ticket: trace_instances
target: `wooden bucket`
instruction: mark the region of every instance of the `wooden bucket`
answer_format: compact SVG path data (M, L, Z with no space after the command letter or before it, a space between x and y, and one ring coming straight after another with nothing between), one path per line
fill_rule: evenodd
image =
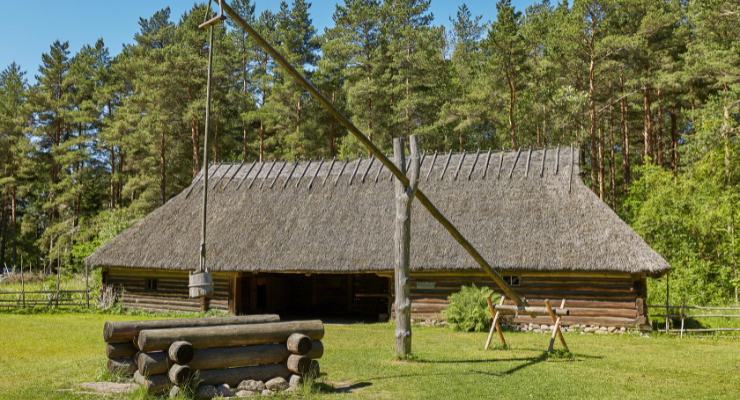
M199 273L190 273L189 278L189 297L194 298L214 295L214 287L212 277L210 271L206 271Z

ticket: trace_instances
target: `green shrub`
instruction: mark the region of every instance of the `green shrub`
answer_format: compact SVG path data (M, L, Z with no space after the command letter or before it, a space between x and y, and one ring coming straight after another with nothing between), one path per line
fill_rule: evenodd
M460 291L449 296L450 304L444 312L444 314L447 319L447 326L454 331L470 332L471 331L478 332L487 330L490 326L492 320L485 296L491 296L493 302L497 302L500 296L487 287L478 287L473 284L469 286L463 286Z

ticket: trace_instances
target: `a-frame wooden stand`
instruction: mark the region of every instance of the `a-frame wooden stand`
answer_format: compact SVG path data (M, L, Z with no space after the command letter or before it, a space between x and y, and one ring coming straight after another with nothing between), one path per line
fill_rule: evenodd
M566 300L563 299L557 313L552 309L549 300L545 300L545 304L547 313L551 317L553 324L552 334L547 352L552 352L556 335L565 349L569 351L569 349L561 331L561 314L567 315L568 311L564 308ZM505 296L501 296L499 304L494 306L489 295L486 298L493 321L484 349L488 350L493 337L494 329L498 334L502 346L507 347L500 324L501 308L505 307L509 308L508 306L504 306ZM525 311L542 315L544 310L539 307L526 307Z

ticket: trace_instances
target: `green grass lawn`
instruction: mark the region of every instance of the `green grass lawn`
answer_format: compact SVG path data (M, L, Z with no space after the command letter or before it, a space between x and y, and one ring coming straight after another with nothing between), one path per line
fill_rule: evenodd
M383 323L368 325L326 325L325 354L320 361L323 375L318 386L331 393L317 393L308 397L375 399L480 398L594 398L739 399L740 392L740 341L733 339L678 339L672 336L594 335L564 334L574 356L573 360L547 358L542 354L549 341L549 335L529 333L507 333L510 350L482 350L487 335L452 333L444 329L414 327L413 345L414 361L399 361L394 358L393 325ZM141 319L133 316L74 314L10 315L0 313L0 399L64 399L93 397L62 390L75 388L78 383L94 381L102 375L105 358L102 329L106 320Z

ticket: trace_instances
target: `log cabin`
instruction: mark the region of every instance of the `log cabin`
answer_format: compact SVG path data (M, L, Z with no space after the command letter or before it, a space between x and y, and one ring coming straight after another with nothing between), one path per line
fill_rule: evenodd
M203 183L203 171L194 178L190 186L85 259L88 266L102 269L104 284L119 288L124 307L155 311L177 310L196 311L206 306L236 314L273 312L291 316L381 319L392 316L393 292L393 232L394 212L392 174L374 158L339 161L217 163L209 167L207 265L213 275L215 291L207 303L188 298L188 272L198 267ZM566 299L570 313L562 324L637 327L649 324L645 304L648 277L656 278L670 271L670 265L585 185L580 177L578 149L560 147L531 151L456 153L425 153L422 157L419 187L504 278L508 284L535 306L546 300ZM412 317L416 320L442 320L448 296L467 284L484 285L499 290L465 250L418 204L412 206L411 233L411 283ZM547 323L523 315L521 322Z

